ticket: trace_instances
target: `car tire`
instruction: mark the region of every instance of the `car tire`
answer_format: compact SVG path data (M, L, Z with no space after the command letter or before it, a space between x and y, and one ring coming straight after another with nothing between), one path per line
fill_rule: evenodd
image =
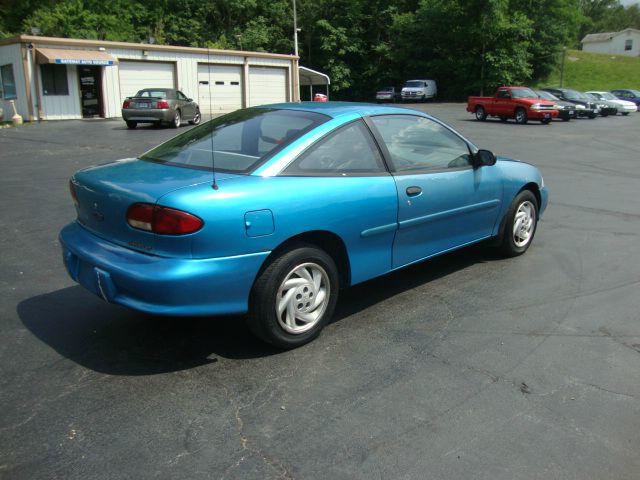
M522 108L517 108L515 112L515 120L517 124L525 124L528 122L528 118L526 110Z
M173 119L171 123L171 127L174 128L178 128L180 127L182 122L180 110L176 110Z
M337 302L339 283L338 271L335 262L328 254L312 245L301 244L284 252L273 260L259 275L253 286L249 300L249 313L247 320L250 330L261 339L279 348L288 349L299 347L316 338L332 316Z
M546 119L542 119L541 122L544 125L550 124L550 123L552 119L550 118Z
M588 115L588 118L591 119L595 119L597 116L597 114L593 113L592 113Z
M500 116L499 118L501 122L507 122L508 120L508 118L504 116Z
M485 110L482 106L477 106L475 110L475 114L476 120L481 121L485 121L487 117L487 114Z
M622 112L620 113L624 116L626 116L630 113L628 112Z
M569 116L564 117L560 118L563 120L561 121L567 122L571 120L571 117Z
M531 244L535 234L538 220L538 202L534 194L529 190L523 190L514 199L506 215L502 240L500 248L503 254L508 257L514 257L525 253Z
M135 121L126 121L126 125L128 129L135 129L137 126L137 122Z
M610 114L608 113L601 113L602 118L603 117L606 117Z
M199 110L200 109L196 110L196 114L193 119L194 120L189 121L189 124L193 125L197 125L200 124L201 120L201 114Z

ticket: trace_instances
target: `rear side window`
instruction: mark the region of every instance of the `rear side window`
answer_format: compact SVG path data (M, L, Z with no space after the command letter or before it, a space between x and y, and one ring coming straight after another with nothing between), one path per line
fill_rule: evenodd
M428 118L411 115L384 115L371 117L372 122L379 132L390 155L392 171L399 173L403 173L468 167L472 165L469 148L466 142L453 132L442 125Z
M318 113L292 110L281 110L261 108L251 108L237 111L214 119L190 130L172 139L139 157L143 160L190 168L211 170L214 163L216 171L224 171L234 173L248 173L268 157L314 127L330 119L326 116Z
M362 121L357 121L343 127L316 143L294 161L282 174L286 175L309 176L313 175L324 176L352 176L381 173L385 171L381 155L368 130Z

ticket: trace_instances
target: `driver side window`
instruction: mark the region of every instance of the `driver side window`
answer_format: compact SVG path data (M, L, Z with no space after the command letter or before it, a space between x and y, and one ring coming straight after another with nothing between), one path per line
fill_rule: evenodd
M498 98L510 99L511 97L508 91L506 90L499 90L498 93Z
M428 118L412 115L383 115L371 117L371 120L379 132L389 152L393 171L397 173L415 173L419 171L439 170L468 167L472 166L469 148L466 142L450 130L438 123Z

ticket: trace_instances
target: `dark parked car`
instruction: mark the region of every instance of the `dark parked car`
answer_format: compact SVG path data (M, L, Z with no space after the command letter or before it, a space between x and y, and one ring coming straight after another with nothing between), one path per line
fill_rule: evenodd
M618 106L616 103L608 101L609 100L602 99L595 95L588 93L584 92L583 95L584 95L595 103L599 110L601 116L606 117L609 115L617 115L618 111Z
M128 128L135 129L138 123L168 124L174 128L178 128L185 120L194 125L200 124L201 118L200 110L198 104L178 90L162 88L141 89L134 97L127 97L123 103L122 110L122 116L126 123Z
M561 100L551 93L543 90L533 90L538 96L540 98L549 101L554 102L557 108L558 112L558 117L564 121L570 121L570 119L578 117L577 116L576 108L575 104Z
M541 89L551 93L559 99L572 103L576 106L576 111L578 116L593 119L597 117L599 110L594 102L581 93L573 89L557 88L552 88L549 87Z
M618 89L616 90L610 90L614 95L620 99L630 101L634 103L640 108L640 91L632 89Z
M393 87L383 87L376 92L376 100L378 103L385 102L401 102L402 100L400 89Z

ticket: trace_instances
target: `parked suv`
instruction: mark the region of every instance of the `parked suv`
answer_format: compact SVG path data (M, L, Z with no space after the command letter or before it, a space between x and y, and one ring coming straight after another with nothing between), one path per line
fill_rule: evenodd
M426 79L428 80L421 79L419 80L411 80L407 81L401 91L402 101L425 101L428 99L437 97L437 86L435 80Z

